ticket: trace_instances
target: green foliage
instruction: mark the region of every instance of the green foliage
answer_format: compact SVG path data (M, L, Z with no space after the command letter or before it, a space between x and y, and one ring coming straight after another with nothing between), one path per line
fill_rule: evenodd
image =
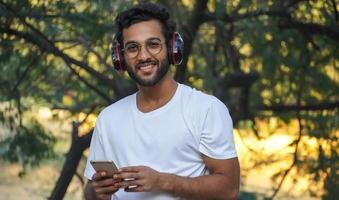
M17 162L23 164L24 167L33 167L37 166L45 159L53 158L55 155L53 151L53 147L56 141L56 140L51 134L46 132L42 126L36 121L30 122L28 127L21 127L17 130L15 135L13 137L9 137L4 140L0 142L0 154L1 158L10 162ZM24 171L20 174L24 173Z
M241 200L257 200L258 198L257 199L257 195L256 193L244 192L240 192L238 199Z

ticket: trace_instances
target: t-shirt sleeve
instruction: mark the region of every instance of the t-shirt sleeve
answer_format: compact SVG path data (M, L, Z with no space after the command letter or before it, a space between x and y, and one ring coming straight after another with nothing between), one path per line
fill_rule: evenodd
M231 117L227 108L224 103L223 103L216 98L211 104L207 110L202 123L203 125L201 130L201 134L199 146L199 151L203 154L209 157L216 159L227 159L237 157L234 141L233 134L233 123Z
M91 160L105 160L104 153L102 146L102 141L100 135L100 128L99 117L96 123L96 125L94 129L90 145L89 151L89 155L87 160L85 169L84 174L84 176L90 180L91 180L93 175L94 175L95 171L91 164L90 163Z

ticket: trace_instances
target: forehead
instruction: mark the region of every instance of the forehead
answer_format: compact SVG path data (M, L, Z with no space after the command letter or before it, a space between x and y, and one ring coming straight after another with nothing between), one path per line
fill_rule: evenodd
M155 20L148 20L150 21L145 21L134 24L129 27L125 29L123 29L123 33L124 43L126 43L130 41L139 42L143 42L150 38L158 38L162 40L164 40L164 36L162 31L162 27L159 21Z

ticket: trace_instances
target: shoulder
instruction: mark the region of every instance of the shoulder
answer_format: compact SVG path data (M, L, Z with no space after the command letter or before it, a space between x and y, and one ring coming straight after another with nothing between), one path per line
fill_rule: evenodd
M215 107L228 110L227 109L226 105L216 97L214 96L186 85L181 84L182 92L182 96L183 100L187 106L192 107L196 110L206 111L212 107Z

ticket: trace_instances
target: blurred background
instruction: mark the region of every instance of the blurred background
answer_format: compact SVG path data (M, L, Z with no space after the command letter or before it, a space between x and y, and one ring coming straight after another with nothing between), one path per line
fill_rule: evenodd
M171 67L176 80L214 95L224 102L230 110L234 123L234 135L241 165L241 200L272 199L334 199L339 197L338 183L339 89L339 29L338 0L184 0L172 1L158 0L168 8L185 42L185 56L181 66ZM0 193L0 199L83 199L83 188L86 181L83 172L93 128L98 113L105 107L125 96L136 91L136 87L126 74L119 74L113 70L110 55L110 42L116 30L113 21L118 12L143 1L99 0L0 0Z

